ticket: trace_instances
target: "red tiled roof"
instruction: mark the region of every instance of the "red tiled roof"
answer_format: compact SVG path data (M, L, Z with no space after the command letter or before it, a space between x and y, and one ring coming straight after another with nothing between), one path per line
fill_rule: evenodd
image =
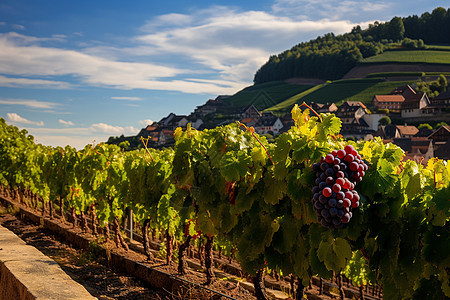
M397 127L401 134L402 135L415 135L419 130L414 126L406 126L398 125Z
M396 95L375 95L375 99L379 102L401 102L405 101L405 99L402 95L398 95L398 94Z

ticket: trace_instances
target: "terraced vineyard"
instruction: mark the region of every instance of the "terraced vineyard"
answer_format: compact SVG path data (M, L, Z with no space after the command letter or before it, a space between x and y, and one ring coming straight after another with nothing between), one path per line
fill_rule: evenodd
M277 81L248 87L240 91L231 97L227 99L228 103L235 107L245 106L251 104L255 105L256 109L262 110L275 105L289 98L313 87L315 85L304 85L292 84L281 81Z
M362 64L371 63L390 63L394 62L399 63L409 63L413 64L416 63L439 64L450 64L450 51L423 50L410 50L408 51L387 51L379 55L369 57L361 61Z
M407 81L384 81L378 78L371 78L363 79L341 80L326 84L316 86L292 97L274 106L267 109L267 111L280 112L287 112L293 105L305 102L309 103L312 102L322 103L333 102L339 104L345 101L360 101L366 104L370 103L376 94L387 94L399 86L413 83L413 80Z

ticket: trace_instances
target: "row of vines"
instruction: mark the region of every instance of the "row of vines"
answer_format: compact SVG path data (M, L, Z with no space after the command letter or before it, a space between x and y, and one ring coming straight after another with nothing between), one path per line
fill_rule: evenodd
M57 206L62 218L67 210L73 218L80 215L82 227L86 227L86 216L90 215L95 226L103 227L108 237L111 223L118 244L126 245L119 232L118 221L127 209L132 209L134 220L143 228L144 246L150 257L148 232L152 228L165 233L167 262L171 262L173 240L178 241L179 273L185 273L184 251L197 236L204 236L208 284L214 280L211 263L212 249L218 245L226 252L234 252L242 270L260 278L263 270L268 269L284 274L292 274L298 278L299 287L297 297L301 297L312 276L330 278L335 274L344 274L357 286L372 284L380 286L386 299L443 299L450 296L450 237L449 233L450 203L450 163L433 158L424 166L413 161L402 162L404 152L395 145L385 144L379 139L363 142L349 142L339 136L341 121L332 114L310 117L308 109L302 112L297 106L291 111L296 125L270 143L251 129L236 123L200 132L188 126L184 132L180 127L175 132L175 147L161 150L145 149L124 152L118 146L105 144L89 145L78 151L71 147L50 147L35 143L33 137L0 119L0 192L15 196L24 204L46 208L52 216ZM352 219L343 229L332 229L321 226L312 204L315 175L311 166L333 150L343 149L348 143L352 144L369 167L362 181L357 184L361 205L353 211ZM263 292L258 298L266 297Z

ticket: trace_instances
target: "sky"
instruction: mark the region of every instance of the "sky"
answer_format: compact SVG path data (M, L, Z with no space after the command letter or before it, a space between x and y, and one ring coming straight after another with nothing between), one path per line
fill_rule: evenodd
M326 33L343 34L358 25L364 28L375 21L388 21L395 16L419 15L440 6L449 8L449 0L411 0L406 3L402 0L378 0L372 1L340 0L260 0L237 1L199 0L156 1L142 0L127 1L0 0L0 116L9 124L28 130L38 143L54 146L70 145L80 149L86 144L106 141L109 136L136 135L140 129L172 112L178 115L188 115L198 106L220 95L231 95L252 84L255 72L273 55L288 49L301 42L308 41Z

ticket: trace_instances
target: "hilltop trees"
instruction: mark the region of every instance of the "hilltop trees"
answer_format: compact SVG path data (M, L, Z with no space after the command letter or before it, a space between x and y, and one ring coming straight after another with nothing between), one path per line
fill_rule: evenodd
M391 21L383 23L376 21L363 31L360 26L354 27L350 33L336 36L331 32L308 42L303 42L277 55L272 55L269 59L256 73L254 79L255 84L271 81L282 80L294 77L310 77L331 80L339 79L358 63L361 59L379 54L385 50L402 46L408 48L425 48L425 43L450 43L450 11L441 7L434 9L432 13L424 13L421 17L415 16L410 16L406 18L394 17Z

